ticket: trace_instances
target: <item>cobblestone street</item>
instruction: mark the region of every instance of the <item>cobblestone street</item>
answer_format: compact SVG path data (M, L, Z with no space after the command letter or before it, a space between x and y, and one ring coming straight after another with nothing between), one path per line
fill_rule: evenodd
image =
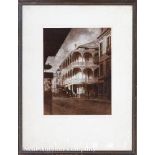
M111 105L110 101L101 99L89 99L73 98L55 97L53 97L52 106L50 109L50 105L46 105L45 103L45 114L47 115L51 114L56 115L110 115L111 113ZM51 112L50 110L51 108Z

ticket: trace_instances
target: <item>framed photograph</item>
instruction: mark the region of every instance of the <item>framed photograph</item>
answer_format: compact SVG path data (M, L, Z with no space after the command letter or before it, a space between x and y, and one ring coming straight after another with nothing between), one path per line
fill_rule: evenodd
M137 99L137 88L136 90L137 81L137 4L136 0L92 0L88 1L84 0L19 0L19 98L19 155L36 154L47 154L51 155L64 154L83 154L136 155L136 143Z

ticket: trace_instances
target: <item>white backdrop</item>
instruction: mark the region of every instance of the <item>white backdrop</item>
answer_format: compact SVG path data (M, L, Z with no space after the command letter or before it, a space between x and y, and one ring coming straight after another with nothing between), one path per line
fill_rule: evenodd
M132 73L132 6L54 6L44 6L24 6L23 9L23 149L30 150L106 150L131 150L132 142ZM112 115L107 115L75 116L53 116L55 115L47 116L43 115L43 39L43 28L89 28L112 27Z

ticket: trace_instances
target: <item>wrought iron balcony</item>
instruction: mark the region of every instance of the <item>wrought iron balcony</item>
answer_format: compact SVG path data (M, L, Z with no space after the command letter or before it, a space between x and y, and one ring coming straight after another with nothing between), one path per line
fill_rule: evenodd
M96 64L92 61L85 61L83 62L73 62L68 66L66 68L62 69L61 74L63 75L69 71L70 70L77 67L78 68L82 67L83 68L87 67L85 68L89 67L87 68L91 67L95 67L98 65Z
M75 78L71 79L66 79L64 82L64 84L85 84L83 83L88 84L89 82L89 84L93 83L97 83L98 81L98 79L96 78L89 79L87 78Z
M86 66L87 67L95 65L92 61L87 61L83 62L72 62L70 65L73 67Z

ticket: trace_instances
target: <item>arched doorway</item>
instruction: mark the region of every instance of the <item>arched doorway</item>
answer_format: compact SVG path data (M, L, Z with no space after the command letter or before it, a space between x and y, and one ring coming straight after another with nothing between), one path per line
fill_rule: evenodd
M80 52L74 52L72 55L72 62L82 62L82 56Z
M84 56L84 59L86 63L91 62L93 62L92 54L88 52L85 52L83 56Z
M91 68L85 68L83 71L85 79L85 82L89 82L89 80L93 79L93 72Z

